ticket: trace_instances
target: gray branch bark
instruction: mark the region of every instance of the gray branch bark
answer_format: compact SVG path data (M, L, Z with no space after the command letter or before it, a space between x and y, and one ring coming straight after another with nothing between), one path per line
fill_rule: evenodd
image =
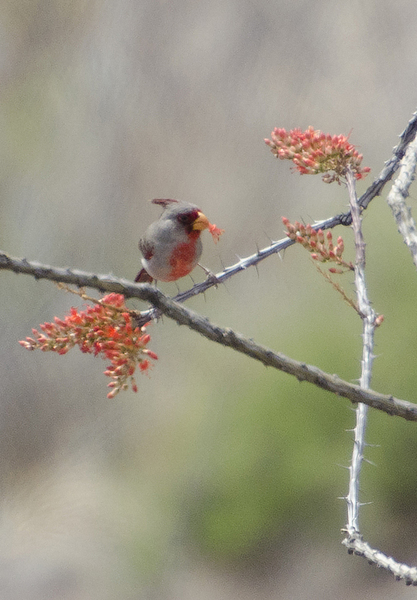
M0 269L10 270L14 272L30 275L36 278L96 289L102 292L114 292L122 294L127 298L138 298L150 303L162 314L196 331L208 339L246 355L264 364L294 376L300 381L306 381L337 395L345 397L353 403L360 402L389 414L401 417L411 421L417 421L417 405L391 396L364 389L341 379L336 375L329 374L314 366L297 361L257 343L230 329L214 325L206 318L164 295L161 291L148 284L136 284L124 279L119 279L109 275L99 275L76 270L54 267L11 257L4 253L0 253Z

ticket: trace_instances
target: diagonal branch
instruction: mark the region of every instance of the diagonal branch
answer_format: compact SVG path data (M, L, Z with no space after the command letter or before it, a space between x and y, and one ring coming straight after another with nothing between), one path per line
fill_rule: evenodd
M404 156L409 145L416 137L417 129L417 110L413 115L404 131L400 135L400 141L398 145L394 147L392 157L385 163L384 167L377 178L359 199L358 204L362 210L366 209L371 201L377 196L380 195L386 183L391 179L398 168L402 159ZM350 225L352 222L352 215L350 211L339 216L334 219L339 220L341 225ZM339 224L337 221L335 224Z
M109 275L99 275L74 270L58 268L11 257L0 252L0 268L34 276L37 279L45 279L77 286L94 288L102 292L114 292L122 294L127 298L137 298L149 302L160 312L178 323L196 331L208 339L231 348L264 364L294 376L300 381L306 381L335 394L347 398L353 403L361 402L391 415L399 416L410 421L417 421L417 405L386 395L355 385L327 373L314 366L297 361L257 343L228 328L222 328L213 324L209 320L166 296L159 290L148 284L136 284L124 279L119 279Z

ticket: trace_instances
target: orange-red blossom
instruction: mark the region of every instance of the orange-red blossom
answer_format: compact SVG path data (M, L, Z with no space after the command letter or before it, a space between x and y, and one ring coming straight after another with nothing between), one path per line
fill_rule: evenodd
M222 229L218 228L215 224L211 224L210 222L208 229L208 230L212 236L215 243L217 243L219 240L220 236L224 233L224 229Z
M281 218L287 230L287 234L290 239L300 244L310 252L313 259L319 262L333 262L343 269L331 267L329 271L333 273L341 273L345 270L354 270L352 263L348 263L342 259L344 248L343 238L340 235L334 245L331 230L328 230L326 235L322 229L315 230L310 224L305 225L296 221L293 225L286 216Z
M125 305L124 295L112 293L105 296L99 303L89 306L83 311L79 311L75 308L71 308L70 313L62 320L55 316L54 323L45 323L40 326L42 333L33 328L34 338L27 337L24 341L19 342L22 346L29 350L39 349L43 351L52 351L61 355L66 354L73 346L78 345L82 352L92 354L109 360L110 364L104 373L113 380L107 386L113 389L107 394L109 398L114 397L119 391L127 389L129 380L133 391L137 392L137 387L134 376L137 366L141 372L147 372L151 366L150 359L157 360L157 355L146 347L151 339L144 327L140 328L134 326L131 315Z
M363 157L358 153L354 145L350 144L347 137L343 135L334 135L326 134L310 126L304 133L298 128L288 131L283 128L275 128L271 134L271 140L265 138L265 143L269 146L273 154L278 158L292 160L297 170L302 174L323 174L323 181L330 183L334 181L339 182L345 175L349 166L357 180L364 178L370 171L370 167L360 167Z

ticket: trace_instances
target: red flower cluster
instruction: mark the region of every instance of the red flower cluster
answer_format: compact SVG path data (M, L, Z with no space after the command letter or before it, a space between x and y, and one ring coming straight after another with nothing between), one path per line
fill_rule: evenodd
M125 305L124 295L112 293L106 296L98 303L81 312L72 307L69 315L62 320L56 317L54 323L45 323L40 326L42 333L33 328L34 338L27 337L24 341L19 342L22 346L29 350L39 349L43 351L53 351L61 355L66 354L73 346L78 345L82 352L97 355L112 362L104 373L113 379L107 386L113 389L107 394L109 398L114 397L119 391L127 389L129 379L133 391L137 392L137 387L134 376L137 365L141 372L147 372L151 365L149 359L157 360L157 355L146 347L150 340L150 336L145 333L145 328L134 327L131 316Z
M348 140L347 136L325 134L311 126L303 133L298 127L288 132L282 128L275 128L271 134L271 140L265 138L265 143L270 147L272 152L277 158L292 160L297 170L302 174L323 174L323 181L330 183L334 181L339 182L345 175L347 167L351 169L356 179L363 179L370 171L369 167L360 167L363 157Z
M344 247L344 243L341 236L338 237L336 245L334 245L331 230L327 231L326 236L322 229L316 230L310 225L304 225L296 221L293 225L285 216L281 218L287 230L287 234L289 238L304 246L311 254L311 257L319 262L334 262L344 269L329 268L329 271L333 273L342 273L343 269L354 270L353 264L345 262L342 258Z

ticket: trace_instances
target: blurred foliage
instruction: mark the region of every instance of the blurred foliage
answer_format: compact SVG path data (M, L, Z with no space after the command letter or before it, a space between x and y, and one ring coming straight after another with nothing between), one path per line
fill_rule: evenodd
M258 376L255 381L247 380L238 392L228 394L217 432L212 441L213 446L208 450L210 461L190 493L187 504L190 508L190 529L208 551L224 558L236 558L271 544L282 532L286 532L293 526L304 531L322 526L324 514L327 524L335 526L340 515L334 498L343 486L343 471L334 464L336 457L343 460L343 421L347 422L345 408L337 404L328 404L313 390L304 389L300 384L286 381L284 376L265 372L264 376Z

